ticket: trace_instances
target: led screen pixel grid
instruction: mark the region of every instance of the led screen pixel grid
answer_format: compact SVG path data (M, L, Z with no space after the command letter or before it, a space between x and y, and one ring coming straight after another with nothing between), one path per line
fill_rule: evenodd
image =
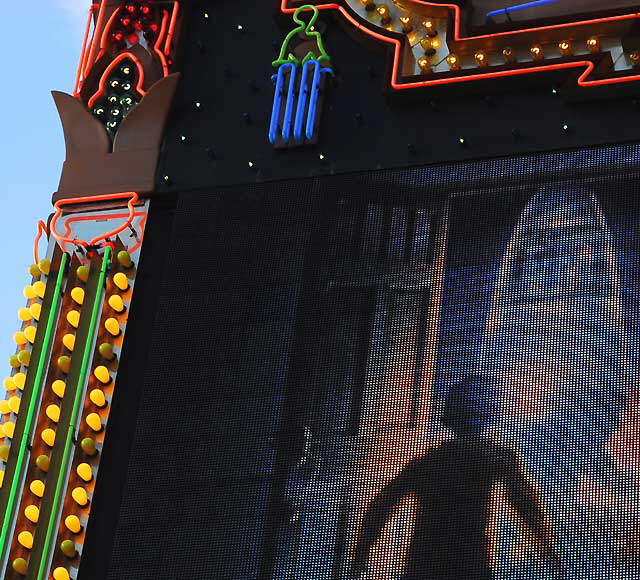
M544 580L560 577L590 580L640 579L640 464L637 366L640 217L636 183L640 151L627 147L450 166L237 188L214 196L202 192L181 195L160 303L123 503L108 578L352 579L361 561L363 579L442 580ZM132 539L147 547L132 554Z

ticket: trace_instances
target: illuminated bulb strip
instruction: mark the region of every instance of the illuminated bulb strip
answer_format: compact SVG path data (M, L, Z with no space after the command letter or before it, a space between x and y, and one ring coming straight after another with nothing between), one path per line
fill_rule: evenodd
M51 303L44 326L44 335L41 347L36 356L35 372L32 392L29 398L24 427L17 435L14 442L18 449L14 467L10 476L9 486L9 490L2 516L2 526L0 530L0 561L6 561L10 543L8 539L9 532L16 517L18 487L22 479L26 465L28 438L33 429L36 407L42 389L45 370L45 363L51 346L54 324L57 316L61 293L66 267L69 257L68 253L63 253L61 259L56 279ZM45 296L45 288L40 291L34 288L34 293L41 298Z
M107 270L111 261L111 255L112 251L110 246L106 246L97 282L96 291L91 308L91 314L87 338L83 348L79 374L75 388L72 410L68 428L59 434L64 440L60 470L54 477L52 482L55 486L53 500L49 517L46 527L43 546L40 554L33 554L38 562L37 575L37 580L44 580L47 576L47 565L58 522L58 515L61 510L62 493L65 483L65 475L68 471L68 467L73 447L74 428L70 427L76 425L80 409L82 388L86 381L89 370L89 365L93 342L92 338L96 333L101 302L100 297L103 291Z

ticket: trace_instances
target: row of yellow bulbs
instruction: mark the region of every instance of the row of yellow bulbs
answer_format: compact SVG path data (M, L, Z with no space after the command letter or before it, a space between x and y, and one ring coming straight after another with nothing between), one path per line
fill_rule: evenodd
M97 365L93 370L93 375L99 384L106 386L113 380L106 365ZM95 388L89 392L89 399L97 408L103 408L108 404L103 389ZM77 476L84 482L89 483L94 476L93 470L90 464L86 462L81 462L76 469ZM100 415L95 412L89 412L84 419L89 428L97 433L103 429L102 421ZM82 507L86 506L89 500L87 492L82 486L76 486L71 493L72 497L78 506ZM79 517L74 514L69 514L64 519L65 527L73 534L78 534L82 529ZM85 455L92 457L98 453L95 439L89 437L81 439L80 446ZM77 552L75 542L71 539L65 539L60 544L60 550L67 558L74 558ZM110 307L117 313L123 313L126 307L122 298L119 294L112 294L107 300ZM114 317L108 317L104 323L105 330L114 337L119 335L121 330L118 320ZM126 291L130 285L125 273L119 272L112 277L113 284L121 291ZM101 357L107 360L112 360L116 357L112 345L106 342L99 345L98 349ZM67 568L59 567L53 571L53 579L58 580L66 580L68 576ZM117 255L119 262L129 267L134 264L127 252L126 256Z

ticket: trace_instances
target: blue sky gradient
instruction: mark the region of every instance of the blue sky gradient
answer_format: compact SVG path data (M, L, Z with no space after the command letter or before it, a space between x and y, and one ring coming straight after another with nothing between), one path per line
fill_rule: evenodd
M8 359L15 349L12 337L19 325L17 310L25 303L21 288L30 282L28 267L33 261L32 247L38 219L45 220L52 211L51 196L57 187L65 152L62 130L56 110L50 94L51 90L72 91L89 4L83 0L38 0L27 34L24 27L6 26L5 39L7 64L4 68L4 79L0 93L0 108L4 113L3 138L0 142L0 167L3 177L3 210L0 214L0 250L2 258L0 293L0 364L4 365L0 378L7 376L9 370Z

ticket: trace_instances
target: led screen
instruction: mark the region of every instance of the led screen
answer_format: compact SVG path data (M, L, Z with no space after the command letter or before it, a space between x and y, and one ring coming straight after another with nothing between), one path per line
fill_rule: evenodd
M473 0L472 5L473 21L477 24L488 22L502 23L512 21L523 21L562 17L577 15L593 15L604 10L629 9L636 9L639 3L628 0L608 0L604 2L597 0L537 0L533 1L521 0Z
M553 580L634 580L640 577L640 395L637 376L640 252L640 207L637 190L638 149L628 147L251 186L217 193L195 192L180 196L155 326L109 578L230 578L246 580ZM131 550L132 541L146 549Z

